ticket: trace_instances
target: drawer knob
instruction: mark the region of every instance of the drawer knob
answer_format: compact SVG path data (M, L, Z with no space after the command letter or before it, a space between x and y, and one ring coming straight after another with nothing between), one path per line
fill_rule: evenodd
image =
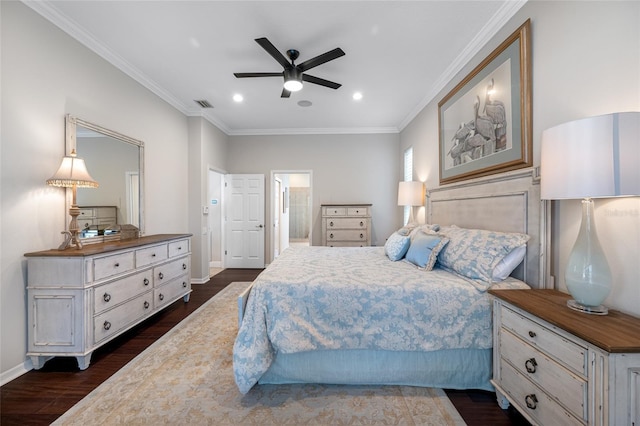
M334 222L332 221L328 224L332 227L334 226Z
M159 299L160 301L164 300L164 296L161 292L159 295Z
M158 275L159 279L163 279L164 277L163 273L161 271Z
M330 238L334 238L334 234L332 232L330 235Z
M360 237L362 240L364 237L364 236L361 232Z
M105 302L109 302L111 299L111 295L107 293L106 292L103 296L104 303Z
M156 254L154 253L152 253L151 257L156 257Z
M178 249L176 250L180 250L183 248L180 246L176 248Z
M528 334L531 338L535 338L536 337L536 333L532 331L529 331Z
M111 327L111 323L109 321L105 321L103 325L104 330L109 330Z
M363 225L364 227L364 223L362 220L360 223L361 228Z
M528 373L535 373L536 371L537 363L535 359L536 358L529 358L525 363L525 367Z
M537 398L535 394L530 394L525 397L525 401L528 408L533 410L537 408L537 402L538 402Z
M145 301L144 304L144 308L147 309L148 309L150 305L148 301Z
M116 268L120 266L120 264L119 263L115 263L115 265L114 265Z
M183 282L183 288L186 288L187 287L187 283L185 282Z
M143 283L145 286L149 285L149 280L148 278L144 278Z
M187 267L186 263L183 263L182 268L184 270L188 269L187 268Z

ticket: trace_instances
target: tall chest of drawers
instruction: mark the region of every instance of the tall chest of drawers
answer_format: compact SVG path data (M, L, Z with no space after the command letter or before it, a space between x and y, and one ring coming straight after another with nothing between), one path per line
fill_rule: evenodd
M322 226L322 245L326 246L343 247L348 247L371 246L371 204L321 204Z
M640 319L613 310L606 316L595 316L573 311L565 305L570 296L554 290L489 290L494 296L494 376L492 382L496 389L500 405L505 409L511 402L532 424L547 425L640 425Z
M26 254L27 266L28 354L35 369L41 368L47 360L55 356L75 356L82 370L89 366L91 355L94 350L180 298L187 302L191 291L190 278L190 234L161 234L127 240L87 245L81 249L51 250Z

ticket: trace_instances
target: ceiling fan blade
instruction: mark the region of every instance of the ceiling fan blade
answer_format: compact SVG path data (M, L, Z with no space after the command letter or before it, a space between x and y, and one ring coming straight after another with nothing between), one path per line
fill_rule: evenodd
M298 69L303 72L310 69L345 55L345 53L341 48L337 48L330 51L315 57L297 65Z
M270 42L266 37L260 38L254 40L265 50L277 61L286 69L291 67L291 64L285 56Z
M281 93L281 98L289 98L291 94L291 92L286 89L283 88L282 95Z
M327 87L334 89L338 89L341 85L341 84L313 76L305 74L303 74L302 79L307 82Z
M249 72L245 73L234 73L235 77L240 78L261 77L282 77L283 73L282 72L278 73L274 72Z

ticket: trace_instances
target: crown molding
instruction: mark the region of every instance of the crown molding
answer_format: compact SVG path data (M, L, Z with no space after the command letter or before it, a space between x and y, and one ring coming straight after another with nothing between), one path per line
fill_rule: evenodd
M79 42L155 94L185 115L189 115L189 108L150 78L121 57L95 39L92 35L85 31L74 21L63 15L54 7L49 2L43 1L36 1L22 0L23 3L55 25Z
M456 76L481 50L508 22L529 0L507 0L496 13L484 26L478 34L446 69L420 103L416 105L406 117L401 122L398 126L401 132L429 103L433 101L436 97Z
M298 135L341 134L399 134L399 129L395 127L368 127L366 128L312 128L290 129L286 128L282 129L242 129L230 131L227 135L234 136L252 136L289 135Z

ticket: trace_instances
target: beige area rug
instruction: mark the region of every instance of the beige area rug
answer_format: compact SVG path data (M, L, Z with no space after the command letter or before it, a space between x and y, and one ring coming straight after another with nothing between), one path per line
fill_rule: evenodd
M246 395L241 395L235 385L232 369L232 348L237 329L237 296L250 284L237 282L229 285L83 399L54 423L64 425L156 425L161 424L182 425L186 424L199 425L317 425L332 424L465 425L443 390L403 386L288 385L257 385Z

